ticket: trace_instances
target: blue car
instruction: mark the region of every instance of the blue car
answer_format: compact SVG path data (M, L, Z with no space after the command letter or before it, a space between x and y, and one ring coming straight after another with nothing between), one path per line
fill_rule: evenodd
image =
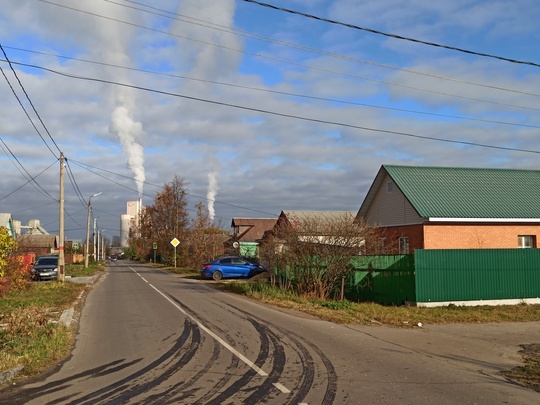
M239 257L230 256L220 258L208 263L203 264L201 270L201 278L206 279L220 280L223 278L236 278L245 277L249 278L266 271L262 266L248 261Z

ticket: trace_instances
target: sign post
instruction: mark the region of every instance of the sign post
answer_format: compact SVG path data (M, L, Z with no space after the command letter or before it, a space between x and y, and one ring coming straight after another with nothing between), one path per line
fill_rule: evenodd
M170 242L174 247L174 268L176 269L177 262L176 253L176 248L179 244L180 243L178 239L176 238L175 238Z
M153 257L154 259L154 263L156 263L156 257L157 243L155 242L153 242L153 252L154 250L153 254L154 253Z

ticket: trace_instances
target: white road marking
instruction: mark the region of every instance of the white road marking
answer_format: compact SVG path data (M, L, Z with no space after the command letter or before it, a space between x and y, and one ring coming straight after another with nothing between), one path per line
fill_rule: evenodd
M283 393L286 394L290 393L291 391L281 384L279 383L274 383L273 385Z
M145 282L174 306L187 317L197 324L200 328L211 336L234 355L255 371L261 376L265 377L269 375L268 374L235 349L217 335L188 313L176 303L163 293L147 281L136 271L130 267L130 269L140 276Z

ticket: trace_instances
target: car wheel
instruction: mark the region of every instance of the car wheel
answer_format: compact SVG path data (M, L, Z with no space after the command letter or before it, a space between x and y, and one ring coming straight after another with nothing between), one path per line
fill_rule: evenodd
M223 277L222 273L219 271L214 271L212 274L212 279L216 281L218 281L222 279Z

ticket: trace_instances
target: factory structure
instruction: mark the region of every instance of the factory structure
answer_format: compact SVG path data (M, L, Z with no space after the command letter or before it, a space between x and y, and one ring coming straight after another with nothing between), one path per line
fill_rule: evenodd
M121 247L127 247L129 239L130 233L137 228L139 224L140 216L144 208L142 205L142 199L132 201L128 201L127 204L126 214L121 215L120 224L120 243Z

